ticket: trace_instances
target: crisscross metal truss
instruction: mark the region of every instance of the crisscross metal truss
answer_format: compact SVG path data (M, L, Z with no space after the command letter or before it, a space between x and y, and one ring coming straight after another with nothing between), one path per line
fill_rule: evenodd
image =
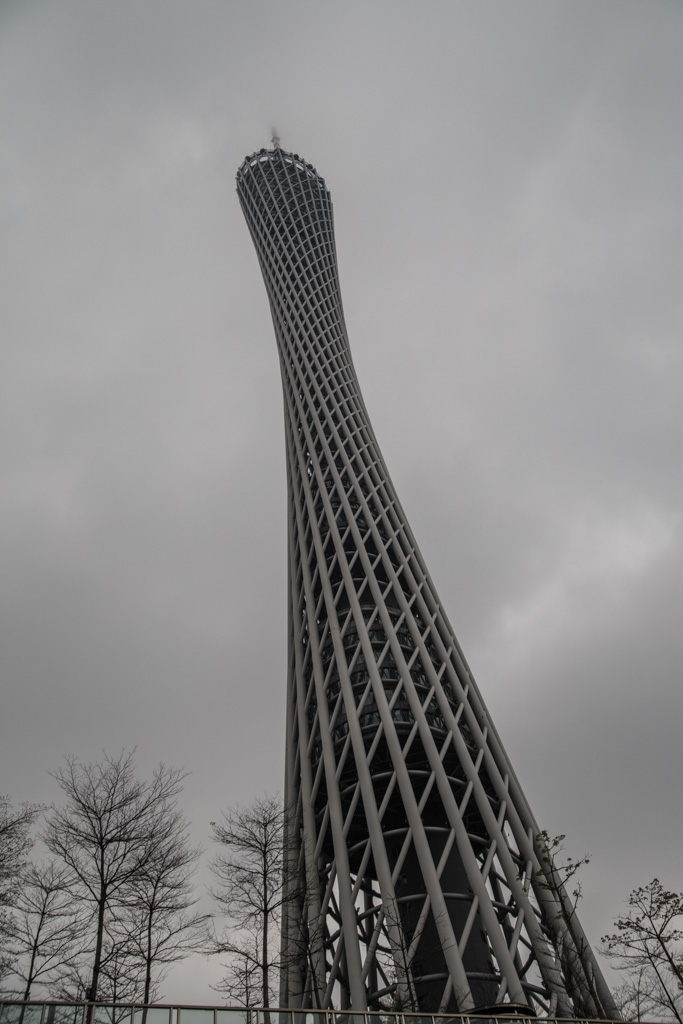
M289 653L286 737L287 899L284 907L282 1005L364 1009L387 1006L441 1013L506 1002L527 1005L534 1012L564 1015L617 1016L612 999L577 921L558 882L542 869L535 843L536 825L436 593L396 495L372 431L351 360L340 295L330 194L316 170L297 156L277 149L248 157L237 174L237 188L268 291L280 357L284 396L288 491L289 596Z

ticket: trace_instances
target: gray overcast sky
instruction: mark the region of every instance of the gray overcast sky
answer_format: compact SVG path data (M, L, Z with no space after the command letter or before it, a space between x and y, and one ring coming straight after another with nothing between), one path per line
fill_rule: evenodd
M184 804L200 840L223 806L282 788L285 673L285 478L279 369L265 291L234 191L234 172L244 156L269 143L271 128L323 173L333 194L342 287L352 351L375 430L421 549L538 819L552 833L565 832L573 854L589 853L582 918L593 940L607 931L631 888L657 877L681 890L683 590L682 472L683 168L683 7L678 0L433 0L429 2L232 2L221 0L2 0L0 7L0 346L1 790L22 801L57 797L47 773L69 752L86 759L136 744L142 772L162 759L191 769ZM164 989L169 1000L211 1002L217 969L198 961L177 970Z

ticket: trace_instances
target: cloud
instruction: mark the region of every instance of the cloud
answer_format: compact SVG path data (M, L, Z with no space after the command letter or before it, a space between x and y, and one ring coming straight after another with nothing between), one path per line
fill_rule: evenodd
M401 500L512 760L542 823L595 855L585 905L589 931L604 933L629 888L659 873L677 888L680 806L681 534L681 133L677 130L683 20L677 6L623 0L460 4L354 3L226 4L221 0L65 1L21 0L0 10L0 221L2 228L0 539L3 707L0 759L5 787L17 799L52 800L48 772L67 751L87 758L137 742L143 767L165 758L194 770L185 797L200 840L221 806L281 786L286 659L286 508L281 393L266 295L234 191L235 168L278 127L284 144L316 163L333 191L343 296L354 358L371 418ZM193 990L191 970L169 998L207 1001L204 979Z
M675 541L681 542L676 523L649 509L636 511L627 519L604 515L574 516L569 524L569 533L554 565L546 566L543 577L528 595L518 594L515 604L507 604L501 608L501 643L505 649L507 662L524 664L539 655L539 650L552 648L562 639L581 637L586 632L596 628L596 621L620 614L620 605L627 603L642 584L644 576L656 571L658 563L670 553Z

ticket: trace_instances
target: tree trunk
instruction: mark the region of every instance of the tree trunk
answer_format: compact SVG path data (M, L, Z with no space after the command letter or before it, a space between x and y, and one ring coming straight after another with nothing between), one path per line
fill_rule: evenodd
M98 902L97 928L96 943L91 980L91 984L86 994L87 1001L89 1004L87 1016L87 1024L92 1024L95 1003L97 998L97 994L102 957L105 909L107 901L106 896L102 896Z
M269 915L268 900L268 881L267 872L266 851L264 846L262 866L263 926L262 941L262 991L263 1006L266 1011L269 1006L268 947L268 919ZM264 1024L270 1024L270 1015L266 1012L264 1015Z
M142 1016L142 1024L146 1024L147 1018L147 1007L150 1001L151 981L152 953L152 912L150 911L148 915L147 925L145 971L145 978L143 998L144 1006Z

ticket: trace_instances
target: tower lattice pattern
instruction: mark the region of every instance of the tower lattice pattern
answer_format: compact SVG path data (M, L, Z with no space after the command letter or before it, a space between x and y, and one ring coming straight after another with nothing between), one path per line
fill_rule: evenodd
M396 495L370 425L351 360L340 295L330 194L314 167L278 148L248 157L237 174L238 193L266 283L278 343L284 394L288 489L289 641L285 795L288 812L281 1005L371 1009L386 1006L437 1012L502 1003L522 1004L539 1013L617 1017L613 1001L560 881L538 848L538 829L436 593Z

